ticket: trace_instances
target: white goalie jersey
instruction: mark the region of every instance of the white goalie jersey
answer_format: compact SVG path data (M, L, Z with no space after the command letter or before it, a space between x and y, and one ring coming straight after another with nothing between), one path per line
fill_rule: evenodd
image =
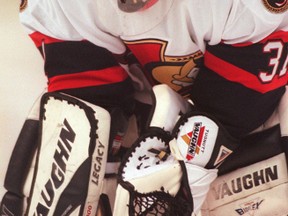
M120 61L121 66L129 73L139 89L144 90L143 80L147 80L149 85L166 84L181 95L190 97L201 110L210 113L227 126L232 135L241 138L260 126L271 116L284 92L284 87L287 82L287 47L288 17L286 1L260 0L226 0L222 1L206 0L159 0L151 7L145 10L132 13L123 12L118 7L116 0L86 0L79 2L53 0L53 1L28 0L27 6L23 8L20 17L21 23L25 26L33 40L43 52L50 50L44 47L40 48L43 43L48 47L63 41L88 41L96 46L104 48L119 56L129 51L134 55L141 66L144 76L139 74L138 70L128 70L127 62ZM49 79L50 86L54 85L56 79ZM197 76L200 67L204 72ZM262 110L260 115L254 115L258 110ZM192 86L197 77L198 85ZM231 89L230 94L224 89ZM56 83L62 87L66 84ZM51 76L56 74L54 69ZM213 96L209 92L216 92ZM239 95L236 102L235 95Z
M20 17L21 21L30 33L37 31L52 37L65 40L88 40L97 45L108 49L114 53L120 53L124 52L124 45L122 41L130 41L158 39L166 40L172 38L176 41L170 41L166 50L167 56L175 56L176 54L187 54L192 51L204 51L206 42L211 45L223 42L229 44L250 43L254 43L258 42L269 35L276 30L287 31L287 5L278 10L267 7L263 4L261 0L226 0L219 2L211 0L173 0L159 1L152 7L147 10L136 13L126 13L118 9L117 0L97 0L99 1L86 0L79 2L63 1L55 0L47 2L38 0L28 0L27 6L23 8ZM245 18L245 20L239 20L239 18ZM186 53L184 49L181 47L186 47Z

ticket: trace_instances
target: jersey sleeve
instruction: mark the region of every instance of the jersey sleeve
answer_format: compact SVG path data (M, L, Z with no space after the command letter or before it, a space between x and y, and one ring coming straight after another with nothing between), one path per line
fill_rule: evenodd
M97 25L97 21L92 11L87 10L87 4L84 12L80 4L71 4L68 8L68 1L60 1L56 0L46 1L30 0L28 6L20 14L20 20L43 57L44 61L44 68L48 81L48 91L61 91L98 105L108 106L120 103L126 100L133 92L133 88L127 72L118 62L125 63L125 48L121 42L115 37L101 30L101 27ZM88 2L84 0L83 5ZM88 19L89 15L94 16ZM74 7L78 7L78 12Z
M36 31L51 37L63 40L73 40L71 41L87 40L98 46L106 48L113 53L119 54L124 52L125 47L121 40L110 33L103 25L102 16L104 12L99 12L103 9L94 1L89 0L77 1L72 3L68 0L53 0L49 1L35 0L29 0L27 6L20 12L20 21L28 32L29 34ZM113 13L113 11L107 10L106 15L109 20L109 14ZM113 22L117 22L117 18L110 21ZM117 27L117 24L113 25Z

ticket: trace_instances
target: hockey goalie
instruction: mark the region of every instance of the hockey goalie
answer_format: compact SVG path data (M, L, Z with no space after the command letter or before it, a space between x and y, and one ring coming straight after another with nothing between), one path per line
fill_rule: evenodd
M4 215L9 211L17 215L27 214L60 215L94 215L100 204L104 203L101 214L126 215L188 215L202 213L208 215L271 215L287 215L287 207L282 204L287 202L287 156L288 140L287 114L288 16L288 0L83 0L79 1L57 0L22 0L20 18L23 25L45 60L44 68L48 79L48 94L41 100L38 117L30 119L24 126L8 167L5 184L7 190L0 207ZM120 152L122 133L115 134L111 128L120 122L120 109L129 116L134 109L136 96L144 115L149 111L148 127L143 127L140 136L126 153L119 168L119 161L113 161L114 152ZM155 97L152 112L142 96L134 94L134 90L143 90L146 80ZM116 197L107 195L105 189L114 189L105 183L108 176L116 174L119 169ZM139 77L135 76L134 66L141 71ZM269 194L277 194L280 198L276 198ZM107 155L103 149L108 146Z

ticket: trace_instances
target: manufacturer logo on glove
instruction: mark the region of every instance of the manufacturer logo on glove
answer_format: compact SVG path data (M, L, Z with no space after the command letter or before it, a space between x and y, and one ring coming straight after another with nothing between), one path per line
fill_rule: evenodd
M205 145L207 138L209 130L205 130L205 126L202 126L202 122L196 122L193 127L192 131L186 134L181 136L181 137L186 144L189 145L186 157L187 160L191 160L197 155L201 152L204 152L205 149Z
M239 206L241 207L235 210L239 215L243 215L247 213L250 215L254 215L254 213L257 209L258 211L260 206L261 205L264 200L264 199L257 198L257 199L252 200L244 203Z
M61 130L57 144L57 149L55 149L55 153L53 159L52 170L48 180L44 186L41 192L41 196L42 200L38 202L36 209L33 215L48 215L51 207L54 201L55 195L61 186L64 184L66 171L67 171L67 165L73 146L76 136L76 134L73 129L69 123L67 119L64 119L63 126Z
M276 13L282 13L286 11L287 11L288 7L288 0L262 0L262 1L267 9L271 12Z

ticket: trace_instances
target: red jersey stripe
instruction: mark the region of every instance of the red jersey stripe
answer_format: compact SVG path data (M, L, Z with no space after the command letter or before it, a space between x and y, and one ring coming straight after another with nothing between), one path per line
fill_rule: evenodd
M274 90L280 87L285 85L287 82L287 73L283 76L280 77L276 74L272 81L268 83L264 83L260 81L257 76L256 76L249 72L219 58L207 51L206 52L204 58L204 63L206 67L212 70L222 77L230 81L239 83L249 88L259 92L264 93Z
M107 68L100 71L87 71L74 74L61 75L53 77L49 79L48 91L50 92L52 91L56 91L64 89L79 88L83 87L96 86L115 83L121 82L125 80L128 76L128 75L125 70L121 67L120 66L116 66L116 67Z
M36 47L40 47L42 46L42 42L44 41L46 45L47 44L59 42L63 42L63 40L61 40L54 38L50 37L39 32L35 32L29 35L30 37L33 41L36 46Z

